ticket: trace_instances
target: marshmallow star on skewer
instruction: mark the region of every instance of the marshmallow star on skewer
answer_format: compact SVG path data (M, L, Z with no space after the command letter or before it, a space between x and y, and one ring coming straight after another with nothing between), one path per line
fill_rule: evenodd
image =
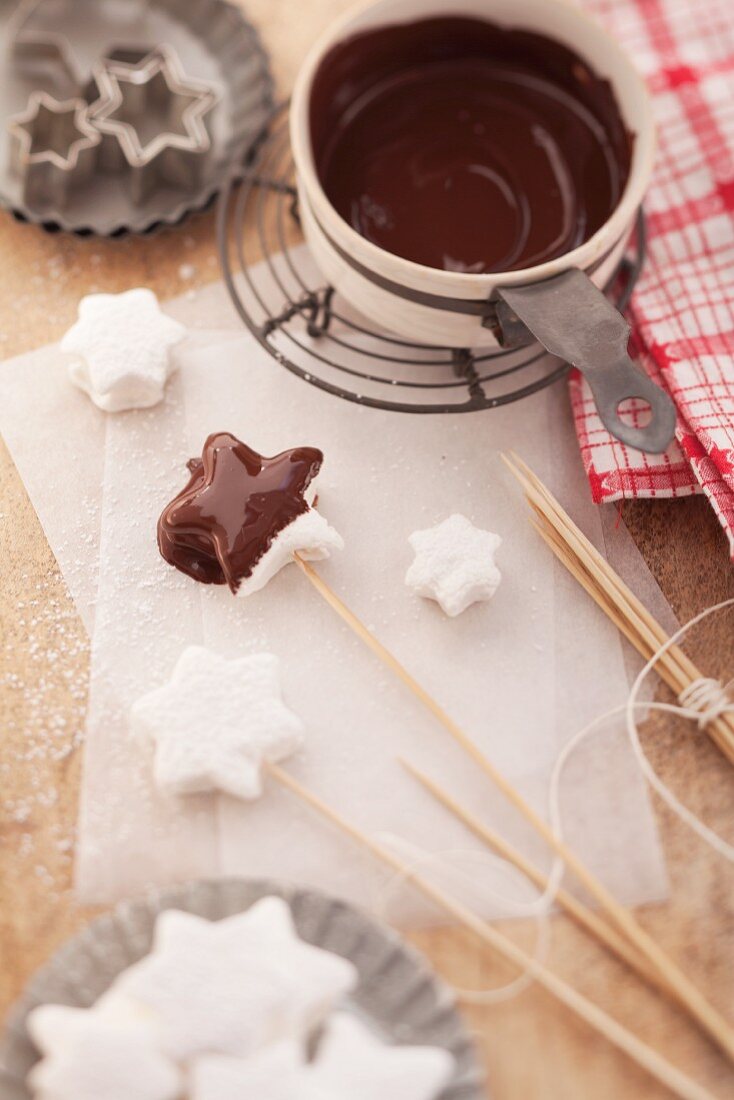
M158 546L165 560L201 583L228 584L233 593L244 596L260 589L298 553L303 559L318 560L328 557L332 549L343 549L342 538L313 507L315 492L314 483L323 462L323 454L315 448L303 447L288 450L268 459L229 433L219 431L206 438L201 458L189 460L190 480L184 489L166 506L158 522Z
M499 535L475 527L467 518L459 514L454 514L432 528L414 532L408 539L416 556L406 575L405 583L420 595L437 601L447 616L454 617L461 613L474 602L490 600L501 582L501 574L494 561L494 556L502 541Z
M147 288L136 288L120 294L91 294L80 300L78 321L67 331L61 342L61 350L77 356L68 369L71 380L89 395L93 402L104 411L113 412L153 406L162 399L166 383L174 368L169 351L186 335L186 328L162 312L155 294Z
M131 730L140 738L155 742L154 774L157 785L168 794L181 795L219 790L243 799L256 799L262 794L262 769L266 762L276 763L298 750L303 742L303 723L283 702L280 689L278 657L264 653L229 660L202 647L192 646L182 651L169 682L139 698L131 707Z

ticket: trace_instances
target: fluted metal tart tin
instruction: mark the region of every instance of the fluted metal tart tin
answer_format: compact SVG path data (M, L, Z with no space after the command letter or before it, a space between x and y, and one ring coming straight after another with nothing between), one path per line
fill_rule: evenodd
M189 212L206 208L230 173L238 167L273 105L273 83L268 58L257 32L237 5L224 0L83 0L0 0L0 203L10 208L19 219L84 235L112 236L149 232L160 226L176 224ZM124 172L114 173L99 168L74 180L59 203L29 203L8 128L10 120L26 111L34 93L41 91L63 102L81 97L92 104L97 94L93 73L105 58L143 57L158 46L168 47L175 53L188 80L210 85L218 100L205 119L211 146L186 187L162 184L138 199Z
M345 902L315 891L293 887L276 881L231 879L202 881L152 894L139 901L124 903L94 922L60 949L48 964L35 975L10 1013L0 1051L0 1100L31 1100L25 1077L39 1057L24 1024L28 1013L39 1004L56 1003L85 1007L94 1003L119 973L150 952L156 918L161 911L175 908L216 920L247 910L256 900L272 894L283 898L290 907L298 934L306 941L351 960L359 972L359 983L343 1007L353 1012L385 1040L401 1044L434 1045L448 1050L455 1059L455 1073L439 1100L487 1100L488 1095L470 1035L457 1012L453 993L430 969L423 957L391 930Z

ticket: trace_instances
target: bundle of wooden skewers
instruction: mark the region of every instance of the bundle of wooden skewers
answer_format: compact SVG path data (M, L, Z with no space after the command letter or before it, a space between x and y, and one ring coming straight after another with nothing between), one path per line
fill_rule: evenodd
M647 662L660 651L656 670L678 699L685 700L696 685L710 682L677 644L671 644L665 631L572 520L551 493L521 459L514 455L503 457L506 464L521 484L533 512L532 524L557 557ZM734 715L724 712L705 724L705 731L730 762L734 764Z
M314 588L384 664L389 667L545 841L599 907L594 911L562 887L555 892L556 900L579 925L664 996L676 1002L734 1064L734 1029L662 948L502 774L472 740L351 611L310 565L296 554L297 563ZM272 777L425 895L443 911L524 972L677 1095L688 1100L711 1100L713 1095L547 967L451 895L437 887L393 851L379 843L277 765L267 766ZM560 506L551 493L523 462L513 455L503 459L522 486L533 512L532 523L550 548L647 662L662 650L655 668L679 698L706 680L690 658L671 639ZM400 761L427 791L486 845L519 868L532 883L545 890L549 877L505 840L468 811L437 782L408 761ZM718 711L705 726L709 735L726 757L734 763L734 714Z

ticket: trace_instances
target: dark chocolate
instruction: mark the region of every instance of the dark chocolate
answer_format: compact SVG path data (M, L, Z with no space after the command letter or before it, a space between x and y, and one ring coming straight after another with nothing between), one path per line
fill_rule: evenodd
M285 451L271 458L262 456L228 432L211 434L205 442L201 459L191 459L187 465L191 476L186 486L165 508L158 521L158 546L165 561L202 583L227 584L234 593L270 546L276 535L309 507L303 495L322 465L324 455L315 448L301 447Z
M611 88L572 50L552 38L471 18L446 16L370 29L340 42L323 58L313 83L310 105L311 136L318 176L334 208L357 232L383 249L426 266L458 272L481 273L520 269L545 262L576 248L596 232L617 206L630 172L631 144Z

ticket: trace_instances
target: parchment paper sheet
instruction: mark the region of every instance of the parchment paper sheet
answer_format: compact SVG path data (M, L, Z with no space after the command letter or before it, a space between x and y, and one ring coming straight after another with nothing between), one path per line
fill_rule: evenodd
M102 550L79 854L79 885L85 898L107 901L148 884L210 873L271 873L329 888L366 905L378 902L385 881L376 868L278 790L253 807L222 798L172 805L151 794L148 759L127 738L126 715L131 699L166 676L184 644L201 639L226 654L272 648L282 659L286 697L308 724L307 748L291 766L298 775L373 832L395 832L425 850L474 850L474 844L404 776L393 758L401 751L424 766L541 861L546 857L513 814L465 761L461 753L345 629L293 568L251 600L234 600L223 590L198 588L159 561L152 535L159 508L184 481L183 463L210 430L228 427L266 452L304 441L324 447L327 458L321 489L322 509L348 540L344 554L320 567L326 578L541 807L549 770L560 743L593 715L622 699L626 688L622 649L614 632L532 536L515 487L499 467L498 449L514 445L547 480L561 481L560 494L592 536L600 537L599 514L587 500L561 387L497 413L419 419L345 405L279 370L230 317L223 287L213 286L175 305L189 325L232 325L232 331L198 333L181 351L181 374L160 409L108 418L104 507L89 471L100 470L104 418L68 385L58 351L49 348L0 369L0 424L87 624L93 611L100 525ZM661 896L666 880L647 800L622 735L596 739L593 750L579 755L566 799L570 837L619 894L631 902ZM506 578L495 600L453 621L407 592L401 581L410 559L407 534L458 509L506 538L499 560ZM33 414L41 435L21 430L35 376L45 378ZM83 477L89 488L89 505L70 522L67 509ZM423 916L405 892L391 911L404 921ZM632 546L635 588L655 585ZM57 449L71 435L80 446Z
M58 345L48 345L0 363L0 432L11 453L88 633L92 635L97 589L105 432L107 420L68 380ZM672 632L678 624L669 606L613 505L594 508L582 488L577 452L567 441L573 425L562 385L554 388L558 399L553 408L552 438L565 441L547 472L557 494L575 508L597 513L601 521L600 545L611 564L634 589L663 625ZM189 326L187 346L236 338L242 330L222 283L214 282L166 303L167 312ZM626 663L638 667L631 647L625 647ZM514 415L511 407L497 414L504 417ZM573 487L573 496L564 492L564 486Z

